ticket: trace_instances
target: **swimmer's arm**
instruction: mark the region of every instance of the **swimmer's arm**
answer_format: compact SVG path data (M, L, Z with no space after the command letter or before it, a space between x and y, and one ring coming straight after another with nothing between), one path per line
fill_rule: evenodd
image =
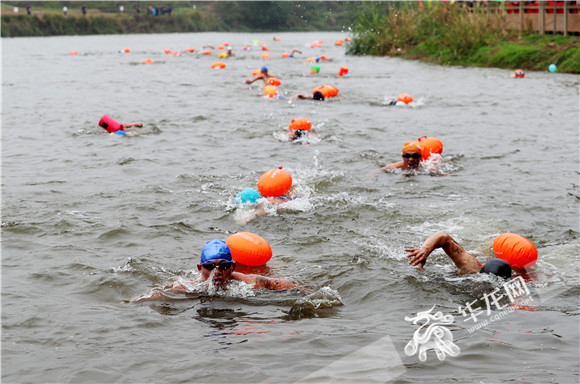
M399 162L388 164L384 167L381 169L385 172L390 172L395 169L402 169L405 162L401 161Z
M270 278L259 275L251 274L246 274L235 272L232 275L234 279L238 280L243 281L248 284L253 285L253 288L258 289L263 288L271 290L291 289L297 286L297 285L291 282L287 281L283 279L274 278Z
M452 260L456 266L459 274L478 273L481 269L481 265L475 258L475 257L466 252L451 236L444 232L440 231L430 236L423 244L421 248L407 249L404 251L411 252L406 256L412 259L408 262L413 266L419 265L419 270L421 270L425 264L428 257L435 249L442 248Z
M177 300L166 294L175 294L187 292L187 288L181 284L177 283L173 283L175 284L167 285L162 288L158 287L154 288L149 291L144 295L131 298L130 302L139 303L144 301L161 300Z
M268 278L260 275L256 275L256 281L253 288L263 288L271 290L275 290L288 289L294 288L298 285L283 279L275 278Z

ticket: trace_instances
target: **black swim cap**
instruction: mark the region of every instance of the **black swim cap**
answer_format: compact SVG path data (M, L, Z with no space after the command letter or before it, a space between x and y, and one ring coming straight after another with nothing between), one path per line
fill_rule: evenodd
M510 265L505 261L496 257L495 259L490 260L484 264L480 272L481 273L486 273L491 274L507 279L511 277L512 269Z
M313 99L316 100L320 100L324 101L325 97L324 96L320 91L317 91L313 93Z
M294 134L296 138L306 137L308 133L308 131L307 130L299 129L295 131L294 130Z

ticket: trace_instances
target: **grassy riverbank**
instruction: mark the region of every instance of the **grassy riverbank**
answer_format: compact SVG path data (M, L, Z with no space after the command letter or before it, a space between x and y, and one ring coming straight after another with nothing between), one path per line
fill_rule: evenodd
M448 6L442 3L420 9L417 4L406 5L385 3L366 3L356 11L356 20L353 24L354 38L348 49L348 53L358 55L364 54L388 56L397 56L408 59L416 59L446 65L458 65L536 70L546 70L550 64L556 64L559 72L580 74L580 38L572 36L552 35L542 35L505 29L505 21L500 13L488 12L467 12L464 8Z
M58 2L40 2L2 1L2 14L1 37L8 37L104 34L153 33L167 33L213 31L323 31L340 30L349 23L348 6L345 2L279 1L243 1L183 2L177 1L147 2L116 2L104 1L74 2L70 1ZM151 11L158 6L162 6L156 16ZM26 7L31 4L31 15L26 14ZM82 14L82 4L86 4L86 15ZM62 14L64 5L68 8L67 15ZM18 7L18 13L14 13L14 7Z

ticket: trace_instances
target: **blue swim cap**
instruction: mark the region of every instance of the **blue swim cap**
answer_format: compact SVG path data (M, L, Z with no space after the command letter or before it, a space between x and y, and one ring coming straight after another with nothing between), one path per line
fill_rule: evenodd
M266 66L262 66L261 68L261 72L268 72L268 68Z
M505 261L496 257L495 259L490 260L484 264L480 272L481 273L486 273L491 274L507 279L511 277L512 269L510 265Z
M201 253L201 258L200 263L202 264L208 261L221 260L229 261L233 261L230 250L226 242L218 239L214 239L206 243Z
M289 57L292 58L295 56L292 54L290 54Z
M113 132L118 135L126 136L126 132L122 130L117 130L119 131Z
M248 203L255 204L261 197L260 193L254 189L252 188L247 188L238 194L235 199L235 203L238 204L242 203L243 204Z

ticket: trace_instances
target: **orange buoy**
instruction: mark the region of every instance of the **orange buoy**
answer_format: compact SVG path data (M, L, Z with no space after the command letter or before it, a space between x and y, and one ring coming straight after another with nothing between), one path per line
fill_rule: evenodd
M228 46L230 45L229 42L224 42L222 45L227 47Z
M71 51L70 50L69 55L78 55L78 52L76 51Z
M212 53L212 51L210 50L204 50L203 52L202 50L202 55L211 55Z
M268 53L263 53L261 56L262 59L269 59L270 57Z
M226 67L226 64L223 62L214 62L211 67L213 69L222 69Z
M312 125L311 121L305 118L299 118L292 120L289 125L289 129L293 132L297 130L304 130L308 131L311 129Z
M149 64L155 63L154 62L154 61L150 59L144 59L143 58L142 63Z
M264 87L263 91L264 95L270 97L270 98L274 98L278 96L277 87L272 85L268 85Z
M290 174L286 171L280 167L277 169L273 169L266 172L261 176L257 184L260 194L265 197L274 197L284 195L289 191L292 185L292 178Z
M514 73L514 77L517 78L524 78L525 76L525 74L523 70L519 69L517 69Z
M538 256L537 250L533 243L524 237L520 235L512 233L505 233L496 237L493 242L493 249L497 257L507 262L512 268L530 268L536 263Z
M314 57L310 57L306 60L309 62L314 62L315 60L315 58Z
M279 79L275 78L268 78L268 84L271 85L275 86L279 86L281 85L281 81Z
M439 139L432 137L423 136L423 137L418 138L419 144L420 142L421 152L423 160L426 160L430 158L432 154L441 154L443 150L443 143Z
M171 50L169 49L164 49L163 53L164 52L166 54L170 54L171 52Z
M272 251L270 245L261 237L253 233L247 232L239 232L232 235L225 240L231 252L233 260L238 263L249 266L259 266L264 265L272 258Z
M264 46L261 47L261 50L264 51L269 51L269 48L268 47L264 45Z
M252 71L252 74L254 77L259 75L261 72L261 70L259 69L254 69L256 70Z
M192 53L196 50L194 48L190 47L189 47L184 50L187 52Z
M281 58L289 58L290 54L287 52L281 54Z
M329 60L328 59L328 57L326 55L322 55L318 58L323 61Z
M325 96L325 98L329 97L333 97L337 96L339 92L337 88L333 86L329 85L322 85L324 86L320 86L313 89L312 93L316 93L314 92L319 91Z
M130 53L131 52L130 49L126 48L124 49L124 53Z
M173 51L173 56L181 56L182 54L180 52L176 51L174 53Z
M221 45L216 48L219 50L223 50L226 48L222 45Z
M321 44L317 43L318 42L314 42L310 44L310 47L313 48L321 48Z
M349 73L349 69L347 67L341 66L339 72L339 76L341 77Z
M404 102L402 103L408 104L413 101L413 99L411 95L403 93L398 96L397 101Z
M344 44L344 40L342 39L338 39L335 41L335 45L338 46L342 46Z

